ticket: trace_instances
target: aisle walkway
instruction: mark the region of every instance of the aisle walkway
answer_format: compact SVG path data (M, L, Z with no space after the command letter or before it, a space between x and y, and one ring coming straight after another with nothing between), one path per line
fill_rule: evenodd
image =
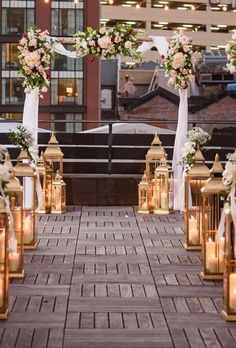
M200 264L199 252L186 253L182 245L183 236L181 215L177 214L166 217L146 216L135 213L132 207L84 207L74 209L63 216L42 216L40 222L40 243L37 251L26 253L25 279L12 281L10 293L10 315L8 321L0 323L0 348L61 348L101 348L198 347L231 348L236 347L236 323L226 324L220 317L222 289L220 283L204 282L199 278Z

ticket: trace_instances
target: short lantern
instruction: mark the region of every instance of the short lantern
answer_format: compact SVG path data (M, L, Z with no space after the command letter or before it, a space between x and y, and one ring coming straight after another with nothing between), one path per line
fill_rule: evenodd
M150 186L151 184L146 175L146 172L144 172L144 174L138 186L138 195L139 199L138 206L138 212L141 213L149 214L149 208L151 200L152 194L151 196L151 191L152 191Z
M37 230L37 224L36 203L37 199L36 198L36 174L33 167L31 166L29 157L26 150L22 149L20 154L17 159L17 163L15 167L14 166L15 175L22 180L23 186L23 229L24 249L36 249L38 241Z
M208 168L205 164L205 160L201 152L198 148L194 155L194 159L193 166L189 170L185 178L185 204L184 211L185 233L185 241L184 246L186 250L201 250L202 235L202 198L201 189L202 187L210 176L210 172Z
M49 213L51 212L52 198L52 188L53 174L52 169L48 162L45 159L43 153L41 153L41 155L39 159L38 158L37 166L39 173L40 180L43 193L43 201L42 206L38 208L38 213L44 214L45 213Z
M15 236L14 240L9 234L9 242L15 244L16 251L9 252L9 277L19 278L24 277L24 267L23 258L24 254L23 227L23 189L18 178L16 178L14 174L14 170L10 159L9 154L6 154L5 159L5 167L6 165L10 174L10 178L7 184L7 190L9 199L10 207L12 214L13 226L8 228L14 228Z
M50 165L52 169L53 174L55 174L58 169L59 169L60 174L63 175L63 159L64 155L61 150L59 146L58 147L58 142L54 133L55 132L52 132L51 137L48 143L48 147L46 149L44 153L44 157L47 162L49 162Z
M228 208L226 215L226 219L225 242L225 252L224 265L223 288L223 309L222 313L223 317L226 321L236 321L236 254L235 245L236 229L233 223L231 214Z
M167 154L162 158L161 158L155 170L154 181L153 195L154 207L154 214L168 214L173 211L173 173L169 166L167 162Z
M9 276L9 270L8 266L9 264L8 247L8 226L9 228L8 219L8 215L3 197L0 196L0 319L7 319L8 313L8 298Z
M56 176L52 184L52 206L51 213L61 214L66 212L66 185L58 169L56 175Z
M166 152L165 151L159 138L157 134L156 134L153 141L152 140L151 146L146 155L146 175L148 179L152 179L152 176L154 176L155 170L159 163L162 158L165 157Z
M225 237L220 238L222 239L218 243L217 233L223 207L223 201L220 193L226 189L222 181L222 175L223 169L217 153L215 161L211 170L211 177L202 188L202 232L202 267L201 278L208 280L214 280L223 279L224 253Z

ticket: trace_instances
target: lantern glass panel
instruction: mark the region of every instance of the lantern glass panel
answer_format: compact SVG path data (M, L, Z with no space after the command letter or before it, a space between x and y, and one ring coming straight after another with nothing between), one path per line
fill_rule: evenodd
M6 213L0 213L0 319L7 319L8 307L8 222L8 218Z

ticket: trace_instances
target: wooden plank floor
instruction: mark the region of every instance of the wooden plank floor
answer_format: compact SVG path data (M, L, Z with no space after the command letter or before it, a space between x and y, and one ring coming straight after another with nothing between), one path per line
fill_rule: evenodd
M39 245L37 251L27 251L25 257L25 279L11 281L10 294L10 311L9 320L0 322L0 348L61 348L123 348L176 347L180 348L191 347L224 347L231 348L236 347L236 323L227 323L222 320L220 314L222 306L222 287L220 282L202 281L200 275L200 252L186 252L183 248L182 216L178 213L165 217L139 215L132 207L75 207L63 216L44 215L40 218Z

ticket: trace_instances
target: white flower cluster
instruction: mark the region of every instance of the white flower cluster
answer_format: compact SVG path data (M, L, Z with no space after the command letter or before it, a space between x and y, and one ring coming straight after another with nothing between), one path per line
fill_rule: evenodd
M3 162L5 157L5 155L7 151L5 147L0 145L0 194L2 197L4 192L5 194L6 192L6 182L8 182L10 177L7 167L3 164L1 162Z
M23 85L26 93L30 93L31 89L39 88L40 93L46 93L48 89L50 83L49 78L47 71L50 67L51 58L52 54L52 46L49 40L48 35L48 31L42 31L39 29L34 28L30 28L28 32L24 34L18 45L19 54L18 58L21 65L21 72L24 77Z
M228 187L229 189L233 186L231 185L236 185L236 149L235 152L227 155L228 160L226 164L225 169L223 173L223 181L224 185Z
M231 40L229 41L228 42L225 49L226 50L227 58L229 62L226 65L226 69L232 74L236 72L236 34L235 32L232 36Z
M168 52L166 57L162 55L163 63L166 72L166 76L170 76L167 84L172 85L177 89L186 89L189 83L192 79L193 68L192 59L192 52L190 48L190 39L186 36L175 32L171 39Z
M102 26L99 30L95 30L89 27L85 32L79 32L75 34L76 42L74 47L78 57L84 57L90 55L96 57L103 57L107 59L115 58L118 55L127 56L135 58L139 58L139 54L137 51L139 44L137 38L137 33L129 26L121 24L117 24L116 26L109 28Z
M187 174L189 170L193 163L194 155L197 149L201 149L204 144L209 140L210 140L210 135L199 127L194 127L192 130L188 131L187 136L187 140L184 145L182 149L182 154L183 160L185 167L185 173Z

